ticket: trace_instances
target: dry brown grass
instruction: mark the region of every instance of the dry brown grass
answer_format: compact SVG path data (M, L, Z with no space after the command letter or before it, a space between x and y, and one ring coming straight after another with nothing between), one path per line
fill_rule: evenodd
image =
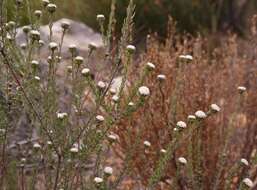
M124 120L117 127L116 133L120 136L120 142L116 149L117 154L122 157L128 152L135 140L136 135L142 130L140 143L133 157L132 169L134 174L146 185L160 157L160 150L166 146L170 141L172 137L171 132L177 121L185 121L189 114L194 114L198 109L208 111L210 104L217 103L221 108L221 112L212 117L208 118L204 123L201 139L203 143L202 151L203 157L202 168L203 166L204 189L210 189L217 174L218 166L218 157L222 152L222 148L225 142L225 135L230 121L234 129L233 135L229 140L229 145L227 153L227 160L222 168L221 173L220 189L224 189L225 180L231 167L241 158L245 158L252 161L252 166L250 170L240 168L237 174L234 178L234 185L238 185L239 179L243 177L242 173L247 173L251 176L253 180L257 180L257 175L256 166L254 166L254 156L256 165L257 123L256 117L257 99L257 63L256 34L253 33L246 42L242 42L236 35L230 34L220 40L220 44L215 48L210 48L211 40L206 38L198 37L196 38L189 35L178 35L171 23L170 35L164 44L160 43L153 37L148 38L147 48L146 52L140 59L140 64L136 65L134 69L131 73L130 81L135 81L137 77L137 73L135 71L149 61L155 64L156 68L145 83L151 89L151 97L146 105L141 109L133 114L130 120ZM172 179L175 171L178 166L176 164L176 158L180 156L188 157L188 153L185 148L191 139L194 144L194 134L192 134L192 139L186 138L181 145L174 153L175 159L170 161L162 181L167 183L167 179ZM184 64L178 68L178 56L182 54L192 54L194 58L192 62ZM179 185L180 189L186 189L187 176L185 172L179 180ZM248 92L242 96L238 102L237 86L245 86ZM167 78L165 82L159 83L156 78L158 74L165 74ZM150 141L153 146L146 152L142 142L146 140ZM169 186L165 186L161 188L166 190ZM179 90L176 91L178 85L180 85ZM236 119L232 119L234 113Z

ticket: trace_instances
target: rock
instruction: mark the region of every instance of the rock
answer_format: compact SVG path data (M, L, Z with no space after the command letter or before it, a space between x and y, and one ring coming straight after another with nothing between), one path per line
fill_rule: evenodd
M91 28L80 22L75 21L68 19L63 18L53 23L53 29L52 27L53 35L52 41L59 43L61 40L62 32L61 23L65 22L69 22L70 24L70 28L67 32L64 39L63 46L63 51L66 55L69 45L73 44L77 46L81 54L86 54L84 53L88 51L88 46L90 43L94 43L98 48L103 46L101 34L94 32ZM47 45L49 42L49 35L50 33L48 24L40 27L41 40L43 40ZM24 43L26 42L26 38L23 32L22 33L22 28L19 28L17 34L17 43L19 44ZM43 50L43 52L47 51L47 47L45 46Z

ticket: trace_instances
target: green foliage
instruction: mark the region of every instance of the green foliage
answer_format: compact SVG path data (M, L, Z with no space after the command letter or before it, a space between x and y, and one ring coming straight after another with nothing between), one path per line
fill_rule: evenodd
M232 0L215 1L207 0L162 0L158 1L154 0L136 0L136 9L137 13L135 17L137 32L144 35L150 31L156 31L163 36L166 32L168 17L171 16L178 22L177 25L181 32L185 31L193 33L198 32L206 33L211 31L215 32L218 30L230 28L238 32L242 33L249 14L257 11L257 4L255 0L251 0L245 1L241 6L237 6ZM74 1L64 0L56 0L51 2L56 3L59 9L57 14L57 18L67 17L82 21L98 31L99 28L95 18L97 14L103 14L107 17L110 12L110 8L111 0L78 0ZM117 18L118 28L122 28L122 20L126 14L126 7L128 3L128 0L117 1L117 8L116 12ZM9 6L8 10L9 19L15 10L13 7L15 0L8 1ZM35 8L40 8L41 1L35 0L30 0L31 6ZM23 15L22 23L28 23L28 16Z

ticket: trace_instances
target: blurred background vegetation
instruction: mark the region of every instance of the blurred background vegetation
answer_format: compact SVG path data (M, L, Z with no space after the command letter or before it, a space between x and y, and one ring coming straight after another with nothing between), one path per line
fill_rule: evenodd
M137 33L144 35L149 32L157 32L163 37L166 33L166 28L168 17L171 16L176 20L178 29L182 32L186 31L195 34L199 32L206 34L226 31L229 30L234 31L242 35L244 34L249 18L252 14L257 13L257 0L135 0L136 6L136 25ZM74 19L85 23L94 29L98 31L98 25L96 21L96 14L103 14L108 17L110 10L110 5L112 0L52 0L51 2L56 3L59 9L56 19L63 17ZM117 6L116 12L117 18L117 23L119 27L122 25L122 19L124 18L126 11L126 7L129 0L117 0ZM8 15L10 20L13 16L15 11L14 5L16 0L6 0L8 7ZM41 9L41 0L23 0L24 2L29 1L31 5L32 9ZM28 23L28 18L24 15L22 18L22 24ZM25 5L23 9L27 9Z

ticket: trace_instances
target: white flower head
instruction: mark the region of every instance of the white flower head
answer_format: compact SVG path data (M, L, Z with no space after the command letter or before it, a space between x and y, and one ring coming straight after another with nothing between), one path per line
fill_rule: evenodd
M70 152L73 153L78 153L79 151L78 147L72 147L71 149L70 147Z
M132 106L136 105L132 102L129 102L128 105L132 107Z
M101 115L97 115L96 118L97 121L102 122L106 119Z
M118 136L116 134L114 135L115 134L110 134L109 136L108 134L108 139L110 142L114 142L118 140Z
M36 30L31 30L30 33L30 37L34 40L40 40L40 32Z
M49 13L54 13L56 11L57 7L55 4L51 3L50 2L47 6L47 9Z
M45 44L46 43L42 40L39 40L38 42L40 47L43 47Z
M68 115L68 114L64 112L62 113L57 113L57 118L59 119L63 119L69 116Z
M211 111L213 111L215 113L220 111L222 109L216 104L211 104L210 109L211 107Z
M88 46L88 47L90 50L94 50L98 47L97 46L94 42L90 42Z
M139 87L139 91L138 89L140 95L143 96L149 96L150 95L150 91L148 87L144 86Z
M115 88L110 88L110 90L109 90L111 94L116 94L116 92L117 92Z
M31 27L29 26L23 26L22 29L23 32L27 34L27 33L31 31Z
M113 171L113 168L108 166L104 168L104 173L107 175L112 175Z
M54 51L58 48L58 44L55 42L50 42L49 45L49 49L53 51Z
M136 51L136 47L132 45L127 45L127 47L126 48L129 53L134 53Z
M245 92L247 90L246 87L242 86L240 86L236 89L238 89L239 93L241 93L241 94Z
M253 188L253 183L251 179L247 178L244 178L243 181L243 183L247 186L251 188L252 186Z
M242 158L241 157L240 162L246 166L249 166L249 162L244 158Z
M77 46L74 44L70 44L69 47L70 52L74 53L77 49Z
M73 67L69 65L68 67L67 65L67 70L68 72L72 72Z
M100 22L101 22L105 21L105 16L102 14L98 14L97 17L97 21Z
M206 113L200 110L199 110L195 112L195 116L200 119L203 119L207 117Z
M6 131L6 129L0 129L0 134L4 134Z
M179 157L178 159L179 163L186 165L187 164L187 160L183 157Z
M39 64L39 62L35 60L32 60L31 63L33 66L38 66Z
M158 80L161 81L165 81L166 80L166 76L162 74L159 74L157 77Z
M179 58L183 60L192 61L193 59L194 58L190 55L180 55Z
M105 82L101 81L100 80L97 84L98 88L101 89L105 89L106 85Z
M24 163L26 162L26 158L21 158L21 162Z
M178 131L178 128L174 127L176 128L173 128L173 130L174 132Z
M97 184L101 184L103 181L103 179L99 177L95 177L94 180L95 183Z
M151 145L152 144L148 141L144 141L144 146L146 147L150 147Z
M64 20L63 22L62 20L61 27L65 30L66 30L70 28L70 22L66 20Z
M51 146L52 145L52 141L47 141L47 145Z
M154 70L155 69L155 65L153 63L149 62L146 64L146 65L149 70Z
M187 127L186 123L182 121L178 121L176 125L177 127L182 128L186 128Z
M81 65L84 61L84 58L80 56L76 56L78 57L75 57L75 62L77 65Z
M119 101L119 97L116 95L112 96L112 98L113 102L117 103Z
M195 120L197 118L193 115L188 115L188 120Z
M34 149L40 149L41 147L42 146L38 143L34 143L33 146Z
M34 78L36 81L40 81L40 77L39 76L35 76Z
M167 153L167 150L163 149L161 149L160 152L164 154Z
M50 3L49 0L42 0L42 2L45 7Z
M34 13L35 16L39 18L42 16L42 11L40 10L35 10Z
M83 68L81 72L83 76L88 76L90 73L90 69L88 68L84 68L84 70Z
M27 48L27 44L25 43L21 43L20 45L21 49L25 50Z

